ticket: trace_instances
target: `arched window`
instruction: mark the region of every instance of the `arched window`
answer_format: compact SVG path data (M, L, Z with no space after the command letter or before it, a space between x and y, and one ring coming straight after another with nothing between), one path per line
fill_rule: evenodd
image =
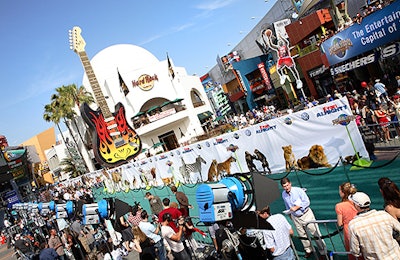
M198 94L197 90L192 90L191 93L191 97L192 103L194 107L198 107L204 105L205 103L201 98L199 92Z

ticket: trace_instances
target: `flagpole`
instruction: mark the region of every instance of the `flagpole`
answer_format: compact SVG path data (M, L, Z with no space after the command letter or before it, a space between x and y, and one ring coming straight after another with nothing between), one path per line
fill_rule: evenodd
M169 57L168 52L167 53L167 57L168 71L168 75L170 79L170 81L174 89L176 95L178 95L178 93L176 89L173 81L175 77L175 72L173 70L172 64Z

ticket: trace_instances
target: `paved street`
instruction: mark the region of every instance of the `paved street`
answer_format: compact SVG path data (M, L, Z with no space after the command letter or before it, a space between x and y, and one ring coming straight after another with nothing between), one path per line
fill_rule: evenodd
M4 245L0 245L0 260L13 260L18 259L12 254L14 253L13 249L7 249L7 245L6 244Z

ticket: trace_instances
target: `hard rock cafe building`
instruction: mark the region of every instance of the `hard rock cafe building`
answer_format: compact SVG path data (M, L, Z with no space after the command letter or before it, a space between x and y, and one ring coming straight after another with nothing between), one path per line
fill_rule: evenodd
M211 106L199 78L195 76L189 76L183 67L175 67L168 55L166 60L160 61L152 54L139 46L124 44L107 47L94 56L91 61L92 68L101 89L101 93L105 98L108 108L113 112L116 104L120 103L124 106L127 120L141 138L143 151L138 158L151 154L153 155L159 152L171 150L195 140L196 136L204 134L202 123L213 115ZM93 93L92 87L85 72L83 84L87 90ZM80 130L87 133L86 125L81 122ZM91 104L92 109L96 110L99 104Z

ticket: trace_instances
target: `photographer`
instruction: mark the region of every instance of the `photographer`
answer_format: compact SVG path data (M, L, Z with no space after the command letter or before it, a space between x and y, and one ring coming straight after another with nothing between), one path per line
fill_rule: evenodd
M156 225L156 227L151 223L148 220L148 214L146 210L143 210L141 214L142 221L139 223L139 227L145 235L154 241L154 247L156 248L156 252L158 260L166 260L166 251L164 245L163 238L159 235L158 235L161 229L160 224L157 219L153 219Z
M189 255L185 249L184 245L181 240L182 234L183 234L184 218L182 217L181 216L178 220L178 232L176 232L170 227L170 223L174 221L173 220L170 214L168 213L167 213L162 216L161 229L162 236L168 243L172 251L172 254L176 260L182 260L191 259L190 255Z

